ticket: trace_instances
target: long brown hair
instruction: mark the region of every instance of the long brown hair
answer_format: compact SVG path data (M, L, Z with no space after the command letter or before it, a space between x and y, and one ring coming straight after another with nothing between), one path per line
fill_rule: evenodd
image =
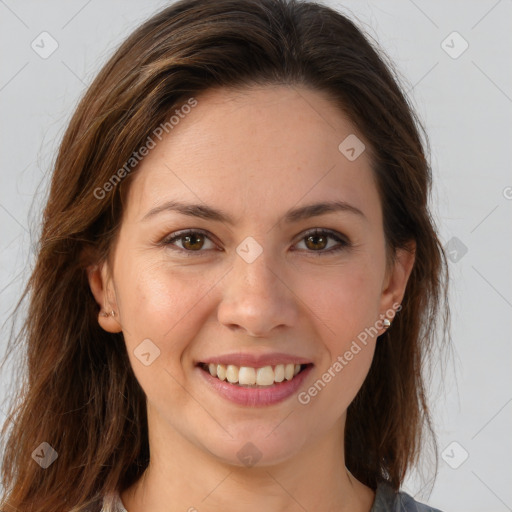
M347 468L363 483L375 489L379 481L386 480L398 491L408 470L417 463L426 433L432 438L437 457L427 398L427 380L424 369L440 339L445 340L448 325L447 264L429 209L431 170L426 156L427 140L391 66L354 24L338 12L320 4L290 0L183 0L169 6L144 23L123 43L99 73L76 109L61 143L54 168L34 269L23 295L29 306L23 328L9 342L9 352L23 353L23 376L2 432L5 443L2 473L4 492L1 510L31 512L77 510L93 503L96 511L104 494L125 489L141 477L149 462L146 398L131 369L122 334L110 334L100 328L97 319L99 309L89 288L86 266L107 258L121 221L123 195L137 166L127 171L126 163L154 130L188 99L210 88L282 84L307 87L326 93L370 142L373 168L382 204L386 242L391 251L416 241L416 258L402 304L392 326L379 340L368 376L348 411L345 436ZM46 441L59 455L45 470L32 455ZM119 184L108 181L121 168L126 170Z

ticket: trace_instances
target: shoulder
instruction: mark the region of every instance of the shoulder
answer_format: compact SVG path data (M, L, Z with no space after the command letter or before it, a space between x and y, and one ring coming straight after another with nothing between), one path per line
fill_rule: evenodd
M125 508L122 503L119 493L114 491L105 495L103 499L102 506L100 512L127 512Z
M122 501L117 491L112 491L102 495L98 495L90 500L86 505L74 507L68 511L70 512L127 512L122 503Z
M380 482L377 488L374 503L370 512L441 512L440 510L416 501L413 497L402 491L396 493L389 484L385 482Z

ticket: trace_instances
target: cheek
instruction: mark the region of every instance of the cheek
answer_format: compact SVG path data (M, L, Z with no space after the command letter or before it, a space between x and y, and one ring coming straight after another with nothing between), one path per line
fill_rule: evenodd
M118 270L116 278L117 286L118 302L122 316L123 332L134 370L140 364L134 353L142 341L150 339L160 352L153 365L167 369L180 379L182 377L181 358L190 341L205 320L202 316L206 314L204 306L208 300L208 293L218 279L213 276L206 276L198 280L197 272L180 272L163 261L147 262L142 258L138 261L119 260Z
M116 278L118 293L121 299L119 305L122 316L123 333L128 354L135 376L150 402L174 409L186 407L189 399L187 393L183 393L183 386L187 386L184 362L190 342L197 336L198 331L206 320L206 306L208 302L208 292L215 283L215 279L207 276L199 280L196 272L182 273L162 262L150 263L146 261L120 261Z
M338 352L343 349L344 345L348 340L356 337L362 330L373 325L378 318L380 298L380 282L378 272L363 260L333 269L328 272L317 273L314 277L301 278L303 287L302 296L307 297L306 302L317 318L321 320L325 328L325 332L329 333L329 345L332 350Z
M375 264L373 269L362 258L360 263L348 265L331 273L329 281L316 279L317 284L307 301L315 314L326 352L318 370L317 378L312 387L306 390L307 396L303 395L303 404L310 399L316 402L316 406L331 411L326 413L334 421L344 412L356 395L364 381L371 365L377 338L375 323L379 318L380 280ZM318 285L323 282L323 286Z

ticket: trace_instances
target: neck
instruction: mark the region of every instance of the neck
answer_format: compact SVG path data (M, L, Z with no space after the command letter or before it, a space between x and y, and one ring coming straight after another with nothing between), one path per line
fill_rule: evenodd
M375 495L373 491L354 478L345 466L343 440L340 430L344 428L344 417L342 425L336 424L332 431L315 442L304 446L299 452L283 461L271 465L246 467L227 463L219 460L177 434L172 428L150 428L150 445L151 461L143 477L130 488L121 493L121 499L129 512L141 512L148 509L154 512L207 512L212 511L238 512L241 508L246 512L266 510L278 512L303 512L307 510L316 510L324 512L370 512Z

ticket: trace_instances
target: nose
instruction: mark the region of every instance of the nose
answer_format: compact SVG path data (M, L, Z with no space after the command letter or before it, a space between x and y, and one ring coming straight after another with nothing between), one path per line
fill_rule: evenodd
M271 336L274 331L281 330L294 326L299 319L298 298L294 293L289 276L285 275L281 267L269 258L264 250L257 259L250 263L236 255L233 267L224 281L222 299L217 312L219 323L233 330L239 330L253 337L264 337Z

